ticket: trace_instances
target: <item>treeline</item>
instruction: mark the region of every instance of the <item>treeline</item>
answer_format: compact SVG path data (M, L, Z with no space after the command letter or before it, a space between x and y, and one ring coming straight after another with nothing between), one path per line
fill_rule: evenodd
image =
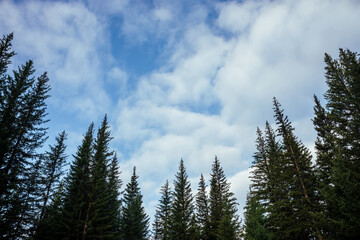
M256 151L254 158L251 177L252 182L247 199L244 230L244 236L246 240L265 239L335 239L360 239L360 59L357 53L340 49L339 59L332 59L329 55L325 54L326 71L325 75L328 89L324 95L326 105L322 106L318 98L314 96L315 105L313 122L317 135L315 145L316 157L313 165L309 149L294 135L294 129L277 100L273 99L274 116L276 123L276 130L266 121L264 132L257 130Z
M39 153L47 139L46 118L46 100L49 96L50 86L46 72L35 79L33 61L28 61L9 74L8 68L15 53L11 49L12 33L2 37L0 44L0 239L121 239L125 240L154 239L188 240L193 239L211 240L260 239L360 239L360 58L355 52L340 49L340 59L334 59L325 54L327 91L324 96L327 105L322 106L318 98L314 97L315 102L313 123L318 136L315 143L316 157L313 163L309 149L295 136L293 127L277 99L273 99L275 125L266 122L264 131L257 129L256 151L252 165L251 184L245 208L244 223L240 225L236 200L217 157L213 163L208 187L203 176L200 176L197 192L193 194L182 158L172 188L167 180L161 188L160 197L152 225L144 207L135 166L131 178L123 190L116 153L108 147L112 139L106 114L98 130L90 124L67 172L66 133L61 132L46 152Z
M45 153L39 153L47 138L47 130L44 126L46 122L46 100L49 96L50 87L46 72L35 79L33 62L29 61L9 74L8 67L11 63L11 59L15 54L11 49L12 33L1 39L0 50L0 175L0 239L7 239L122 239L126 240L155 239L238 239L240 226L236 200L224 173L219 161L216 157L213 163L209 191L201 174L198 192L193 195L182 158L175 179L172 191L167 180L161 191L161 198L157 207L154 222L151 227L148 215L145 212L135 167L130 181L123 191L116 153L108 148L111 138L106 114L98 130L92 122L75 154L66 174L65 169L67 164L66 145L67 134L63 131L55 138L55 142Z

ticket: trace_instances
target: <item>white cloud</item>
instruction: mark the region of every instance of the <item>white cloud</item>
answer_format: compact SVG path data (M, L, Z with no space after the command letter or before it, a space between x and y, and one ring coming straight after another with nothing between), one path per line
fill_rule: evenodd
M0 30L7 33L13 31L15 35L14 42L14 49L21 55L16 59L34 59L36 65L40 69L46 69L49 73L52 89L50 102L65 111L81 113L79 116L95 118L107 108L109 107L110 102L103 85L99 78L103 78L101 70L102 65L99 52L102 50L105 43L102 37L105 36L103 27L94 14L90 12L80 3L43 2L29 1L22 4L18 4L8 1L3 1L0 5L2 12L0 19Z

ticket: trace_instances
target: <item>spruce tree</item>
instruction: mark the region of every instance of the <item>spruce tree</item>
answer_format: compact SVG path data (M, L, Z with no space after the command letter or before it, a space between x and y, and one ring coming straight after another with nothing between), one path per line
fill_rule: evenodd
M85 223L83 233L84 238L89 239L109 239L113 238L115 234L112 230L116 226L112 226L112 214L110 211L114 209L109 208L110 203L110 199L113 195L110 191L108 181L109 172L108 167L113 156L113 152L109 151L109 143L111 138L106 114L101 125L101 126L98 130L96 139L93 146L94 152L93 159L90 166L90 185L88 209L85 219Z
M205 240L206 240L210 239L209 235L210 231L210 221L209 204L209 200L206 191L206 187L205 180L202 174L201 175L199 183L198 190L196 197L197 222L198 222L200 230L200 239Z
M64 229L62 225L63 224L62 220L63 208L64 186L63 182L60 182L59 186L54 194L50 198L50 203L47 207L42 218L39 222L36 229L36 233L32 239L39 240L50 240L63 239L64 233L61 231Z
M109 214L110 212L111 229L110 229L113 234L113 239L120 239L121 237L121 203L120 194L121 194L120 190L122 186L122 181L119 177L120 172L119 169L118 163L117 156L115 153L110 164L110 166L108 180L109 193L110 193L109 197L108 208Z
M235 236L237 237L239 229L239 218L237 214L237 206L236 199L233 194L230 190L230 185L227 181L226 177L223 170L217 157L215 155L215 159L212 168L211 178L210 185L210 196L209 200L210 218L210 239L217 239L223 236Z
M149 218L145 212L142 201L142 197L139 186L137 181L138 177L136 174L136 168L134 167L132 176L130 181L127 185L125 190L123 202L124 204L122 211L122 239L127 240L144 240L148 238L149 232L148 227L149 229Z
M308 239L314 237L322 239L321 231L315 217L315 213L319 211L318 199L316 197L316 181L311 160L311 156L309 151L297 138L293 133L294 129L291 124L287 116L284 115L279 102L274 97L274 109L276 122L278 126L278 132L282 139L282 145L284 157L284 161L283 165L286 170L282 175L285 177L284 182L288 187L288 197L290 198L291 210L293 213L293 221L289 223L285 233L287 235L293 239Z
M246 239L255 239L264 234L264 239L268 239L268 232L270 235L270 228L272 227L269 221L269 212L274 201L274 193L279 192L274 181L276 178L277 163L279 162L280 151L280 147L276 142L274 133L269 123L266 122L265 138L258 127L257 131L256 148L257 150L254 155L254 160L251 167L251 173L250 177L252 181L245 208L245 225L244 230Z
M171 193L171 189L169 186L168 180L167 179L163 187L162 185L161 192L161 198L156 208L155 219L153 226L154 232L154 239L159 240L169 240L171 239L169 233L169 222L172 199Z
M28 236L31 224L34 220L34 213L37 203L37 197L32 192L38 192L37 180L37 174L33 172L34 167L39 166L39 157L37 151L43 144L46 139L46 129L43 124L47 122L46 118L46 107L45 100L49 97L48 92L50 88L48 84L49 80L46 73L37 78L33 77L34 71L33 62L30 60L13 72L13 76L7 73L7 69L14 54L11 50L11 42L14 36L10 34L1 38L0 45L0 158L0 237L10 239L14 239Z
M85 226L87 223L88 213L90 201L89 196L91 186L90 181L90 166L93 156L93 134L94 124L92 123L85 134L81 144L78 148L76 153L74 156L74 161L71 165L69 174L66 178L64 194L64 201L62 213L62 221L63 223L57 231L62 232L67 239L85 239L84 230Z
M272 233L270 231L267 227L268 223L268 220L265 215L266 211L263 205L259 200L256 195L252 195L251 189L247 197L246 210L244 214L245 218L244 227L244 240L269 240L273 239Z
M184 163L182 158L179 166L179 171L177 172L175 181L174 182L173 200L171 210L169 225L170 238L173 240L188 240L192 238L190 230L192 226L192 219L194 211L193 198L191 191L191 187L188 177Z
M255 189L250 192L252 198L256 198L257 203L261 205L266 212L267 218L266 216L265 226L271 233L274 239L287 239L286 230L292 222L296 221L291 205L291 199L288 195L289 191L287 173L292 172L287 169L291 166L285 162L284 152L281 143L276 139L276 135L270 124L266 121L265 134L265 155L267 159L268 172L267 183L268 192L265 196L269 199L264 199L258 196ZM255 188L255 185L251 186Z
M41 168L41 173L44 187L44 191L42 201L42 205L40 210L39 221L43 219L46 209L48 205L48 201L52 198L52 196L57 190L60 184L60 178L64 173L64 168L66 164L66 160L67 156L65 152L66 148L65 141L67 136L64 130L56 139L56 146L50 146L50 151L45 153L43 160L43 165Z
M326 232L331 239L355 239L360 237L360 198L359 194L360 188L360 154L360 133L359 135L360 123L360 59L357 53L346 50L340 49L339 59L333 59L327 54L325 54L326 71L325 74L328 89L324 95L326 102L325 110L315 99L315 114L314 123L318 136L316 147L317 159L317 169L320 185L320 192L324 202L325 214L321 217L326 223Z

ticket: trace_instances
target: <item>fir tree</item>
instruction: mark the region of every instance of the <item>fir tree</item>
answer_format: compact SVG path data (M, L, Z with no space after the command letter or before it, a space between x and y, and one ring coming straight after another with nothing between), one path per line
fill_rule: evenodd
M360 207L360 199L359 195L360 187L360 154L360 137L359 133L360 125L360 59L358 54L347 50L340 49L339 59L333 59L327 54L325 54L326 71L325 75L328 88L324 96L327 101L325 110L316 100L314 125L318 133L318 138L316 146L317 156L317 169L320 185L320 192L325 202L324 206L325 210L322 218L326 223L326 232L331 239L355 239L360 237L360 219L359 215Z
M50 152L46 152L43 161L43 165L41 169L41 172L43 180L43 184L45 185L44 190L42 201L43 203L41 207L40 212L39 220L43 219L49 199L50 199L59 186L60 182L60 177L63 175L64 171L63 167L66 165L66 161L67 155L65 154L66 146L65 144L66 134L64 130L56 139L56 146L50 146Z
M149 232L148 228L149 222L149 218L145 212L142 201L142 197L139 186L137 181L138 177L136 174L136 169L134 166L133 173L131 180L127 185L125 191L123 200L124 204L122 211L122 235L124 240L143 240L147 239Z
M170 238L173 240L188 240L192 238L190 230L192 226L192 219L194 211L193 201L193 197L191 192L191 188L186 171L183 160L181 159L179 167L179 171L177 172L175 181L174 182L173 200L171 208L171 213L170 217L169 226Z
M268 221L265 215L266 211L264 207L260 202L256 196L251 194L251 189L248 195L246 205L246 211L244 214L245 218L244 229L245 234L244 235L244 240L269 240L273 239L272 235L270 231L267 227Z
M11 57L15 54L11 50L11 42L14 35L10 34L1 38L0 45L0 156L0 237L12 239L28 236L29 232L30 222L34 220L34 208L37 204L37 199L32 193L39 186L33 185L37 183L37 174L33 172L35 166L39 165L37 149L42 146L46 138L46 129L42 125L48 121L45 120L46 112L46 106L45 101L49 95L47 94L50 89L48 82L49 80L46 73L37 78L33 77L34 71L33 62L30 60L13 72L13 76L6 73L8 66L11 62Z
M236 199L233 194L230 190L230 185L227 180L219 161L215 155L215 159L213 164L210 185L210 197L209 201L210 217L210 239L218 239L220 235L225 236L236 236L239 229L239 218L237 214L237 206Z
M317 222L314 215L319 209L319 206L316 197L316 184L315 177L311 161L311 156L309 151L297 138L293 133L294 129L291 125L291 123L280 108L279 102L274 97L274 109L276 122L278 126L278 134L282 137L284 160L283 165L285 169L283 175L284 182L288 187L288 194L293 214L293 222L289 224L283 236L287 235L293 239L308 239L315 236L319 239L322 239L321 233Z
M44 213L44 214L37 227L35 237L34 235L33 239L38 240L47 240L62 239L64 235L60 230L63 229L62 224L62 219L63 199L64 195L63 190L64 190L64 186L63 182L60 182L59 186L54 194L50 198L51 202Z
M89 127L82 141L82 143L78 148L76 153L74 156L74 161L71 166L69 174L66 178L64 195L64 206L62 212L63 229L60 228L56 231L62 232L67 239L85 239L84 228L87 223L88 210L90 201L89 196L89 191L91 187L90 182L90 165L93 155L93 132L94 124L92 123Z
M121 192L119 190L122 186L122 181L119 177L120 172L119 169L118 163L117 156L115 153L114 155L111 162L109 171L108 184L110 196L109 197L108 207L111 218L110 217L111 223L111 229L110 229L114 236L112 237L115 239L120 239L121 229L121 201L120 196Z
M196 196L197 219L198 225L199 223L200 233L200 239L205 240L210 239L209 235L210 231L209 200L206 191L206 186L204 178L202 174L201 175L198 188L198 192Z
M275 239L286 239L288 236L284 233L290 224L296 221L296 217L293 216L293 211L291 205L290 197L288 196L289 190L287 173L292 172L287 168L291 167L285 161L282 145L277 139L274 131L270 124L266 121L265 134L265 155L267 158L268 173L266 186L267 184L268 193L261 196L267 196L268 200L258 196L255 189L250 192L252 198L256 198L258 202L266 212L267 216L267 220L264 227L268 228ZM252 185L254 188L256 185Z
M169 233L169 222L172 199L171 192L168 181L166 180L165 184L161 189L161 198L157 207L156 206L155 220L153 225L154 231L154 239L159 240L169 240L171 239Z
M107 181L109 175L108 166L113 153L109 151L109 143L111 138L106 114L97 134L93 147L94 151L94 155L90 167L90 185L88 211L85 219L85 223L83 233L84 238L91 239L111 239L116 234L111 230L116 226L112 226L112 214L110 211L114 209L109 208L111 195L109 185Z

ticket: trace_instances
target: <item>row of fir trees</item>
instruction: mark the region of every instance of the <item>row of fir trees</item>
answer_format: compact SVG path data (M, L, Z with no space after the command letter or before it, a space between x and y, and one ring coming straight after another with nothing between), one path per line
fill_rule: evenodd
M131 178L124 191L120 190L122 186L116 153L109 148L109 144L112 139L106 114L98 130L92 122L86 132L68 168L66 146L67 135L64 130L55 138L55 142L46 152L41 152L47 137L46 100L49 96L50 86L46 72L39 77L35 78L33 62L29 61L9 73L8 68L15 53L11 50L13 34L9 34L0 39L0 239L82 239L117 239L124 240L159 239L228 239L238 239L240 226L236 200L218 159L214 161L211 177L209 194L202 174L197 194L193 196L183 160L180 161L179 170L175 177L174 190L171 189L167 180L161 191L161 198L157 207L152 230L150 224L150 219L145 212L135 166Z
M197 239L201 240L240 239L254 240L281 239L360 239L360 59L357 53L340 49L339 59L334 59L325 54L326 71L325 75L328 89L324 95L325 106L321 105L319 99L315 96L313 125L318 135L315 144L315 160L313 161L309 150L296 136L292 125L277 99L273 99L275 125L266 122L264 131L257 129L256 149L250 177L252 181L245 208L244 223L241 228L235 198L218 159L214 159L208 187L202 174L196 194L192 192L184 164L182 159L172 187L167 180L161 188L161 196L157 206L152 226L143 206L142 198L135 166L131 178L123 192L116 153L108 148L111 138L106 114L97 131L91 123L67 169L66 132L61 132L46 152L40 152L47 138L46 100L49 96L50 86L46 72L35 79L33 62L29 61L9 73L8 68L15 53L11 49L12 33L0 39L0 239L119 239L123 240L154 239L184 240Z
M274 117L276 121L276 130L266 121L265 131L257 130L256 151L254 158L251 177L252 181L245 210L244 238L248 240L263 239L320 239L360 239L360 58L358 54L347 50L340 49L339 59L333 59L325 53L325 75L328 88L324 96L326 106L321 105L319 99L314 95L314 113L313 122L317 135L315 146L315 153L316 157L313 164L309 149L294 135L294 129L277 100L273 100Z

